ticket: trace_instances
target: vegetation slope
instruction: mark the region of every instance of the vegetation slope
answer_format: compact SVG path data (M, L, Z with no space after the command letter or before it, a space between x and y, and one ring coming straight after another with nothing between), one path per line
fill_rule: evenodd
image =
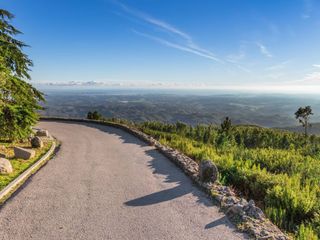
M136 125L140 130L156 138L162 143L177 149L196 160L210 159L218 166L220 173L220 181L225 184L233 186L239 193L250 199L254 199L272 221L282 229L295 235L296 239L318 239L320 235L320 170L319 166L320 156L320 138L314 135L306 137L302 134L274 129L269 129L256 126L235 126L231 127L207 125L190 126L183 123L169 124L158 122L145 122Z

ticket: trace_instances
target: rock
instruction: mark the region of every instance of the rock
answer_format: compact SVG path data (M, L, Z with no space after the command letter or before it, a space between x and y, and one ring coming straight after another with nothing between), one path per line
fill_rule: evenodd
M238 203L238 199L234 196L228 196L230 197L225 197L223 200L223 207L228 207L233 206L233 205Z
M4 158L0 158L0 174L8 174L13 172L13 169L10 161Z
M220 204L223 200L224 196L222 194L218 194L218 193L214 195L214 197Z
M40 137L37 136L31 139L31 144L33 148L42 148L43 146L43 142Z
M242 198L241 198L239 203L244 206L245 205L249 204L248 203L246 199Z
M199 173L201 181L206 182L214 182L217 180L218 176L218 170L216 166L212 161L208 160L202 160L199 167Z
M47 130L43 130L41 129L36 132L36 136L43 137L49 137L49 132Z
M228 217L232 218L236 216L241 216L245 214L245 212L243 210L243 206L240 205L240 204L236 204L232 206L226 211L226 213L228 216Z
M252 200L250 200L248 204L245 207L244 205L244 210L249 217L252 217L256 219L260 219L260 220L264 218L265 218L265 216L263 212L260 208L256 207L254 201Z
M0 158L6 158L6 155L2 153L0 153Z
M14 147L14 153L16 158L20 158L26 160L27 160L34 157L35 155L35 151L31 149L27 149L19 147Z

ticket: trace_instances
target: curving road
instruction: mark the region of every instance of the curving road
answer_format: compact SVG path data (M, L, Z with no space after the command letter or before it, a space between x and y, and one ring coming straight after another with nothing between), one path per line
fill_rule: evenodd
M193 239L241 239L245 237L237 232L222 213L207 199L177 167L151 147L125 132L114 128L90 124L53 122L41 122L39 126L48 130L62 142L62 147L55 157L35 175L5 204L0 209L0 239L20 240L35 239L41 240L78 239L88 240L95 239Z

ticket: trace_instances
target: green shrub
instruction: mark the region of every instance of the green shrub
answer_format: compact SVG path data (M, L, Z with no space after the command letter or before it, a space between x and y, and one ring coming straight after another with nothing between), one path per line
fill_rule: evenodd
M320 200L320 170L319 166L320 156L320 137L312 136L307 139L307 146L304 135L271 129L249 126L235 126L229 129L227 133L213 126L198 125L194 127L182 125L165 124L157 122L148 122L138 125L139 129L159 139L162 143L177 149L198 161L209 157L219 168L221 181L234 187L248 198L253 199L262 207L269 218L281 228L295 234L297 239L317 239L320 235Z

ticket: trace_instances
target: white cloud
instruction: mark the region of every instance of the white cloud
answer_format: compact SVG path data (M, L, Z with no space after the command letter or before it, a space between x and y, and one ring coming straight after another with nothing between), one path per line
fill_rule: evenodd
M291 81L286 82L289 84L295 84L312 85L316 85L320 86L320 71L317 71L306 74L303 78L297 80Z
M270 58L273 57L271 53L267 48L266 46L261 43L257 42L256 44L258 47L262 55L263 54L265 56Z
M303 5L304 3L303 9L304 7L303 12L301 15L302 20L303 19L307 19L311 18L311 14L313 10L313 0L303 0Z
M226 58L228 62L235 63L237 63L242 60L245 59L246 55L246 53L244 49L244 46L242 45L241 44L239 52L234 54L229 54Z
M313 64L312 66L316 68L320 68L320 64Z
M310 83L315 84L320 84L320 72L313 72L308 74L307 74L303 80L303 82L310 84Z
M131 30L135 33L141 36L146 37L155 41L159 43L168 47L174 48L182 51L191 53L205 58L213 60L218 62L222 62L221 60L210 54L204 53L195 49L174 43L168 41L151 35L144 33L139 32L135 30Z
M147 14L137 10L135 10L122 3L118 1L113 1L122 8L122 10L139 19L153 26L171 34L173 34L182 40L185 44L179 44L175 43L156 37L154 37L148 34L141 33L140 35L147 36L151 39L155 40L160 43L166 46L178 49L182 51L188 52L209 59L222 63L223 61L217 57L211 51L206 49L199 46L195 43L190 35L166 22L155 18ZM133 31L136 33L138 31Z
M287 65L291 62L290 60L286 60L286 61L281 62L277 64L267 67L265 70L270 71L281 70L285 68L286 68Z
M234 65L239 69L247 73L251 74L253 72L251 70L238 64Z

